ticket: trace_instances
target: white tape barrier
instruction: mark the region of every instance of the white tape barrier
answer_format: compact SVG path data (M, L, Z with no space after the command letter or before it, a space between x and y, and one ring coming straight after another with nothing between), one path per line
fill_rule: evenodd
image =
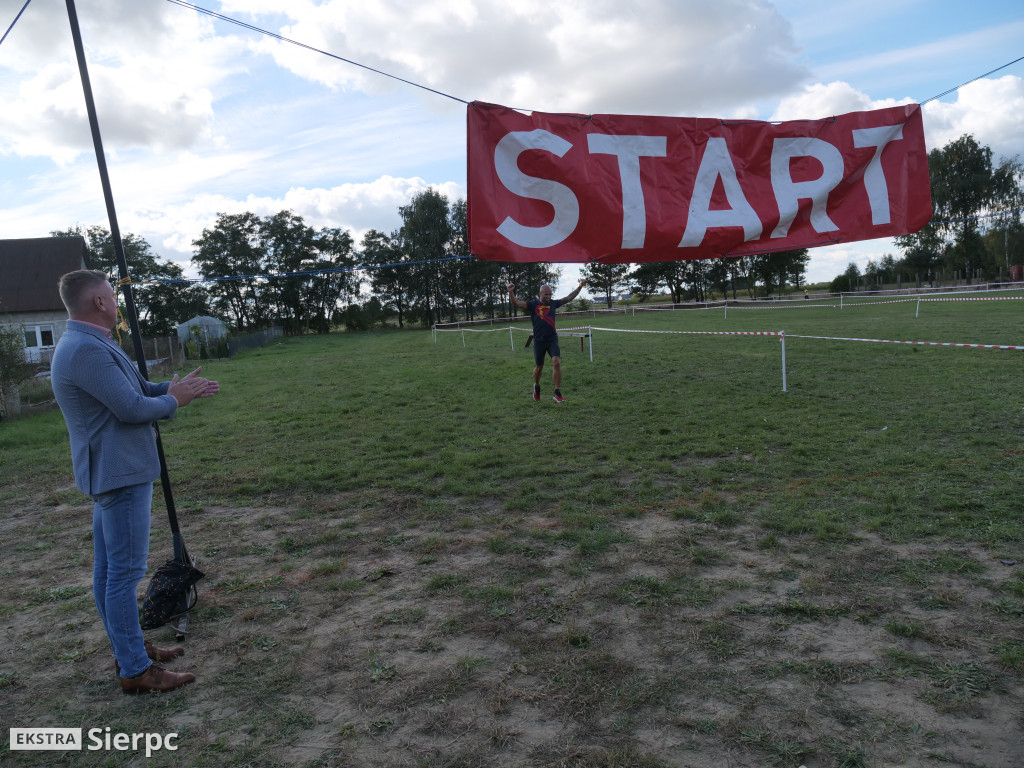
M599 331L622 333L661 334L694 335L744 335L767 336L783 336L785 332L761 332L719 331L683 331L661 330L619 329L596 327L591 327L592 330Z
M921 302L966 301L989 301L1022 300L1024 296L974 297L951 297L947 298L931 297L916 297L885 299L877 301L863 301L857 300L844 302L841 295L839 303L823 303L816 301L783 300L776 302L759 302L748 305L723 303L712 303L704 307L694 307L694 309L723 309L726 319L730 308L734 311L753 310L787 310L801 308L843 308L866 306L873 306L908 303L916 303L915 317L919 316ZM642 308L649 312L672 311L668 308L653 308Z
M807 335L789 334L789 338L800 338L824 340L869 342L880 343L902 344L932 346L978 348L1008 350L1024 350L1024 346L1016 345L1003 345L970 343L936 342L901 340L875 339L865 338L812 336Z
M730 307L734 310L785 309L818 307L841 308L848 306L873 306L887 304L916 302L919 310L921 301L986 301L1023 300L1024 296L970 297L948 297L910 295L903 298L894 298L875 301L861 301L857 299L865 294L840 294L838 303L822 303L822 299L808 299L788 298L769 301L765 299L759 300L733 299L705 302L700 305L633 305L609 310L592 308L584 311L565 311L564 316L592 315L596 317L598 313L626 315L631 312L635 316L636 312L657 312L724 309L727 314ZM511 327L526 332L530 330L514 326L494 324L530 319L526 316L517 318L506 317L435 324L432 328L436 338L436 332L468 330L480 332L503 331ZM468 326L489 324L488 329L476 329Z
M668 330L622 329L591 326L575 326L561 329L560 332L581 338L588 337L590 342L590 360L593 361L593 341L594 331L616 333L670 335L754 336L778 336L781 342L783 392L787 392L785 331L688 331ZM878 339L851 337L833 337L791 334L790 338L799 338L817 340L846 341L950 347L976 348L1006 350L1024 350L1024 345L1007 345L968 343ZM461 332L465 347L465 331L482 333L508 330L512 340L512 330L528 331L528 329L509 326L505 328L481 329L444 329L434 328L435 344L437 332L454 331ZM929 300L958 300L956 299L925 299ZM573 333L583 330L587 333Z
M447 332L461 332L463 346L466 347L465 332L475 333L509 332L511 349L515 349L512 331L532 332L531 328L523 328L512 326L497 328L480 329L468 328L441 328L436 326L432 328L434 343L437 344L437 334ZM593 362L593 346L592 335L590 326L560 328L558 332L568 336L581 338L581 351L585 351L583 345L583 339L587 338L590 342L590 361ZM585 331L585 333L574 333L574 331Z

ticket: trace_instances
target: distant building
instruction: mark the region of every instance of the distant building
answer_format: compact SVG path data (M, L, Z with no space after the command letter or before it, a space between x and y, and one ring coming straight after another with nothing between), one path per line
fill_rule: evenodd
M632 293L624 293L620 294L613 294L611 297L611 302L625 301L631 300L633 296ZM604 296L596 296L592 298L592 303L608 303L609 299L606 295Z
M48 364L54 347L66 328L67 312L59 296L58 285L61 275L71 271L90 268L84 237L46 237L24 239L0 240L0 325L18 327L24 335L26 362Z
M182 323L177 326L177 334L180 346L184 347L187 342L191 340L208 344L228 335L228 328L222 320L209 316L196 316Z

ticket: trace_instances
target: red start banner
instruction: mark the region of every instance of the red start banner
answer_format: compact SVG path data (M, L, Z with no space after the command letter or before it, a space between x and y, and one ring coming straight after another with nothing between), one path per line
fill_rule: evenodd
M821 119L778 123L646 116L528 113L475 101L468 106L468 207L470 250L482 259L516 262L634 262L700 259L803 248L913 233L925 225L933 213L920 105L912 104Z

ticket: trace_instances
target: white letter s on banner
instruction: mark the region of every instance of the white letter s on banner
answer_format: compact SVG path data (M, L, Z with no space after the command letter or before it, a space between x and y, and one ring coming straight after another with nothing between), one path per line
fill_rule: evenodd
M573 144L541 128L530 131L510 132L497 143L494 153L495 169L499 179L509 191L521 197L540 200L548 203L554 207L554 218L550 224L540 227L525 226L508 217L497 228L497 232L520 247L543 248L559 244L571 235L579 221L579 203L573 191L566 186L556 181L526 175L518 168L518 158L522 152L533 149L546 150L562 158Z

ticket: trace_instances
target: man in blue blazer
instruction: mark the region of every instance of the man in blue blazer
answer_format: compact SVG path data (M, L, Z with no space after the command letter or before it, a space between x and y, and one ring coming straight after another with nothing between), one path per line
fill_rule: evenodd
M161 648L144 641L138 614L137 589L147 567L153 481L161 475L153 423L160 419L172 419L176 411L198 397L211 397L219 391L218 383L199 377L200 368L180 379L175 375L170 382L150 383L142 377L136 365L114 341L111 330L117 323L117 303L113 288L103 271L79 270L63 275L58 289L69 314L67 329L57 344L50 369L54 393L68 427L76 487L93 498L94 597L114 653L123 693L173 690L194 681L194 674L168 671L158 664L184 654L183 647Z

